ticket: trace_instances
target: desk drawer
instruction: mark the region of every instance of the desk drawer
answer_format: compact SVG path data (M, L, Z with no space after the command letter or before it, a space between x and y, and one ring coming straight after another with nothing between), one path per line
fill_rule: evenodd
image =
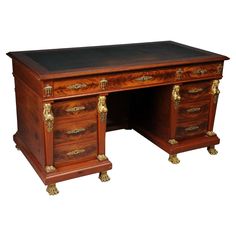
M85 77L87 78L68 79L54 82L54 97L63 97L77 95L82 94L86 94L100 92L99 81L96 77L89 77L91 78Z
M185 66L176 67L160 68L140 71L130 72L124 72L92 76L86 76L73 79L68 79L56 81L54 83L54 97L64 97L68 96L99 93L99 92L108 91L108 92L128 89L145 87L159 85L163 84L174 83L174 81L189 80L187 79L195 80L207 78L218 78L222 76L223 64L221 63L207 63L205 64L201 64Z
M208 63L193 65L181 67L179 70L179 75L177 79L178 80L182 80L195 79L193 80L208 78L218 78L222 76L223 67L223 63L216 62L218 63Z
M123 90L133 88L139 88L152 86L164 84L173 82L176 76L176 68L168 68L166 69L160 69L143 71L139 72L127 73L120 73L106 78L107 82L106 88L104 89L111 91Z
M59 122L55 121L54 130L54 145L62 144L65 143L69 145L69 143L77 141L80 141L87 138L96 140L97 138L97 125L96 120L91 119L87 120L78 120L74 119L76 120L69 120L69 122Z
M178 111L177 120L177 122L184 122L198 120L204 120L208 119L209 113L209 101L203 101L199 102L187 103L180 104Z
M107 91L111 92L112 91L116 91L135 88L139 88L158 85L163 84L173 83L176 77L176 72L177 68L167 68L165 69L148 70L137 72L125 72L103 75L87 77L82 77L77 79L63 80L54 82L54 97L62 97L75 95L79 95L93 93L97 93Z
M184 103L189 101L193 101L206 100L210 98L211 94L210 94L212 83L212 81L204 81L206 82L201 82L187 83L182 85L180 89L181 101L181 103Z
M96 158L97 156L97 142L92 139L87 139L80 142L78 142L68 145L59 145L54 147L54 159L55 165L56 167L71 164L76 162L85 161L91 160Z
M194 136L198 136L206 133L207 131L208 124L208 120L197 120L199 121L187 122L182 122L177 124L176 131L176 139L179 140L179 139L183 139Z
M65 101L61 102L55 102L53 105L53 112L54 116L57 120L74 119L84 120L91 119L91 118L96 119L97 113L97 106L98 100L97 96L92 96L94 97L89 96L91 97L79 98Z

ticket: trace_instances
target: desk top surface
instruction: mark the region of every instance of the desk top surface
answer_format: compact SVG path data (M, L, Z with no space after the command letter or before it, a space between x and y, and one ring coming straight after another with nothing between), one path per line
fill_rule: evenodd
M132 44L114 45L106 46L86 47L61 49L41 50L32 51L10 52L8 55L24 64L36 73L43 79L61 78L65 77L86 75L124 71L142 69L161 67L177 65L215 61L220 61L228 59L226 56L221 55L207 51L191 47L171 41L163 41L161 42L142 43Z

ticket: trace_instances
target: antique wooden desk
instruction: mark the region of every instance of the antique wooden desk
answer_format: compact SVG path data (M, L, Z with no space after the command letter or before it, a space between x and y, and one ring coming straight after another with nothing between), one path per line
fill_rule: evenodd
M109 181L107 173L113 166L105 154L105 137L106 131L118 129L134 129L164 150L169 154L169 161L175 164L179 163L177 153L199 148L206 147L211 155L217 153L215 145L219 143L219 139L213 130L218 96L220 92L218 88L219 81L222 77L223 63L228 57L169 41L162 42L63 49L16 52L7 53L13 59L13 73L15 80L18 130L14 136L16 147L22 151L47 187L47 191L52 195L58 193L55 183L62 181L99 172L100 181Z

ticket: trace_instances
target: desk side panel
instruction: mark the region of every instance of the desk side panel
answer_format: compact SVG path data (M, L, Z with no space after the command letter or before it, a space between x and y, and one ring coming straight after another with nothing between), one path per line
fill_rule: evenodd
M16 77L20 80L22 81L38 95L41 96L43 96L43 84L39 79L38 75L31 70L19 61L13 59L13 73L14 77Z
M39 96L19 77L15 76L15 90L16 94L17 114L17 124L18 128L17 135L21 140L24 144L24 146L28 149L28 153L32 153L34 155L28 158L34 159L34 161L37 161L41 166L45 166L45 161L43 135L43 108L41 100Z

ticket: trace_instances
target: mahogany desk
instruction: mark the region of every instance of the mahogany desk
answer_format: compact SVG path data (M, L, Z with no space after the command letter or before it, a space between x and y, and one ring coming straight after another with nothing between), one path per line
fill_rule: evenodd
M106 131L118 129L134 129L164 150L169 154L169 161L175 164L179 163L177 153L199 148L206 147L211 155L218 154L214 146L220 142L213 128L218 96L220 92L218 87L219 81L222 77L223 63L228 57L169 41L160 42L79 48L15 52L8 53L13 62L13 73L15 81L18 129L14 137L16 147L22 151L46 186L50 195L58 193L55 183L62 181L99 172L100 181L109 181L107 173L113 166L105 154L105 137Z

